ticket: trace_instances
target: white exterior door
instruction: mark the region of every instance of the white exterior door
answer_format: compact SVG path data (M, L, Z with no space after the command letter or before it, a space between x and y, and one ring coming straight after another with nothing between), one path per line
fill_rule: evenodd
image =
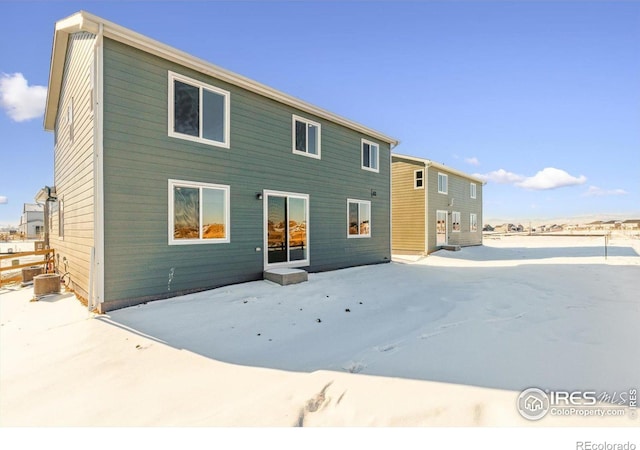
M436 245L438 246L447 245L447 211L438 210L436 213Z

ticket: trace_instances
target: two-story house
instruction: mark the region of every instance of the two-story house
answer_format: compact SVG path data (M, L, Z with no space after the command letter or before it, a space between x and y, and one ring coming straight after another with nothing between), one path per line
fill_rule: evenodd
M398 142L391 137L93 15L81 11L57 23L55 27L44 127L55 133L54 177L57 201L52 208L51 246L55 248L59 272L66 273L70 286L100 312L148 301L240 282L262 279L266 268L301 268L313 272L391 261L390 201L391 197L390 151Z
M25 203L23 206L23 210L20 221L19 229L23 237L27 239L34 239L41 238L44 231L44 206L41 204L37 204Z
M393 207L392 220L392 247L394 253L405 254L428 254L443 248L482 245L482 196L483 180L439 163L426 159L397 154L392 154L392 203Z

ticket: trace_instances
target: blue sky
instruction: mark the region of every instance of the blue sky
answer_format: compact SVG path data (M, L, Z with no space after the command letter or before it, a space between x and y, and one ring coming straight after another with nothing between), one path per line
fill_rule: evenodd
M640 219L640 1L524 1L300 2L152 2L146 1L0 2L3 25L0 29L0 226L18 223L23 203L32 201L39 188L53 184L53 135L43 130L42 115L55 21L83 9L399 139L398 153L424 157L485 178L488 182L484 189L485 222L537 220L553 218L612 216Z

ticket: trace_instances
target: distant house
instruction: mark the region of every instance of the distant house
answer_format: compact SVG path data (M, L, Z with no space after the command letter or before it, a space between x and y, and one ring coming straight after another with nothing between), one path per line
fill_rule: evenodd
M484 181L473 176L430 160L404 155L392 154L392 247L394 252L428 254L447 245L469 246L482 244L482 231L480 225L483 219L482 192Z
M54 175L57 204L52 206L51 244L59 260L58 269L69 271L72 289L101 312L154 300L235 283L262 279L265 269L292 268L316 271L387 262L391 259L390 219L391 207L390 151L398 142L391 137L93 15L82 11L58 22L55 27L44 128L55 133Z
M483 228L482 232L483 231L488 232L493 232L494 230L494 226L493 228L490 224L486 224Z
M19 226L20 233L27 239L36 239L41 238L44 231L44 208L42 204L24 204Z
M621 227L623 230L640 231L640 219L630 219L623 222L622 221Z

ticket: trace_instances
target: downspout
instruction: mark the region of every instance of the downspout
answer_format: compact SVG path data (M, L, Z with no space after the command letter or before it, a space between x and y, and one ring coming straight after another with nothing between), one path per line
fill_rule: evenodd
M104 25L100 23L94 46L94 87L94 119L93 123L94 173L94 247L91 252L90 285L90 290L88 306L91 310L99 309L99 304L104 301L104 215L103 150L103 41Z
M430 220L429 207L430 201L429 203L428 195L430 191L428 187L429 185L429 166L426 162L424 165L424 204L425 212L424 219L425 223L424 232L425 233L424 238L425 241L424 250L427 255L429 254L429 226Z
M393 243L392 245L393 237L393 178L392 157L391 153L395 147L396 148L399 143L397 140L396 142L390 143L389 171L389 201L390 205L389 214L389 249L390 261L392 261L393 249Z

